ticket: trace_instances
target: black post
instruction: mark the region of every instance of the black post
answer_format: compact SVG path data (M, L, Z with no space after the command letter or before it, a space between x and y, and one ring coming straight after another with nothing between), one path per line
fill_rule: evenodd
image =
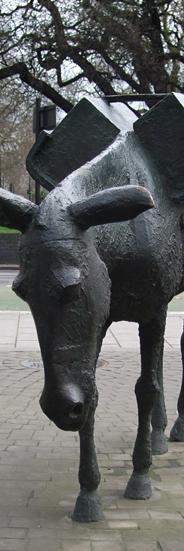
M29 186L27 190L27 193L29 197L30 202L31 200L31 189L30 180L29 182Z
M36 98L36 139L38 138L40 131L40 114L41 100L40 98ZM40 204L40 184L37 182L35 182L35 204L38 205Z

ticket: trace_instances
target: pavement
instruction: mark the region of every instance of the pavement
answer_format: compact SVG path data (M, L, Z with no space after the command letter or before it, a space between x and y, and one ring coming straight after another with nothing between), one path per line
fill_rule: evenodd
M113 323L103 343L97 375L97 384L99 391L99 403L96 414L95 441L101 476L99 492L102 497L104 517L99 523L81 524L72 521L71 515L79 489L78 479L79 447L78 434L61 431L43 415L39 405L39 397L43 387L43 369L35 327L30 311L0 311L0 369L1 387L0 412L0 550L19 551L113 551L147 551L184 551L184 443L168 443L168 452L162 456L154 456L150 474L153 493L151 498L143 502L124 499L124 491L132 469L132 455L137 429L137 408L134 393L134 386L140 371L138 329L136 324L125 322ZM184 310L168 313L165 337L164 370L164 383L168 422L166 432L167 438L176 417L177 400L181 382L182 370L179 344L183 326ZM6 277L0 275L0 285L9 285Z

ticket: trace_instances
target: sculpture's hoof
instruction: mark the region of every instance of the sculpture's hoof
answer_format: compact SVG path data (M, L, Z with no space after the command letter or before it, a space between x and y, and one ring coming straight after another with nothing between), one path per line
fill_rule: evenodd
M150 498L152 494L151 485L150 480L147 473L145 473L139 474L134 472L129 480L124 494L126 498L131 499L141 499L141 500Z
M103 511L100 496L94 491L81 490L77 498L74 511L72 516L72 520L83 523L96 522L102 519L103 515Z
M151 444L152 454L155 455L161 455L167 452L168 450L167 438L166 437L163 431L164 430L154 430L153 428L151 435Z
M170 440L173 441L184 442L184 416L179 416L177 420L176 420L170 433Z

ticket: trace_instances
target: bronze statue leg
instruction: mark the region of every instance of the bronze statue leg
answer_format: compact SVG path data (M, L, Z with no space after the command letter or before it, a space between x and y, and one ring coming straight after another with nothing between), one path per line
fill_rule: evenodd
M103 517L103 513L100 496L97 494L97 490L100 480L100 474L97 461L94 442L94 415L98 400L98 395L97 390L91 404L87 420L83 428L79 431L80 439L80 461L79 472L80 492L77 499L72 517L74 521L83 522L89 522L98 521Z
M163 362L164 344L165 322L166 322L167 308L162 308L162 314L159 318L160 332L160 340L158 346L158 355L156 368L157 370L157 378L159 389L152 414L151 425L152 423L151 441L152 455L159 455L163 454L168 451L167 439L164 433L165 429L167 425L167 418L165 404L164 396L163 379Z
M141 375L136 384L135 389L138 407L138 430L133 455L133 473L127 485L125 493L125 497L132 499L148 499L151 495L151 484L149 478L149 468L152 462L150 434L150 423L155 401L157 397L159 389L156 369L160 355L160 351L162 347L163 335L163 329L161 332L161 327L164 326L165 310L162 308L155 318L148 323L139 325L139 330L141 350Z
M181 336L181 342L180 340L181 350L182 360L183 372L181 388L179 396L177 405L178 413L178 417L173 426L170 433L170 439L171 441L175 441L184 442L184 329L183 327L183 332Z

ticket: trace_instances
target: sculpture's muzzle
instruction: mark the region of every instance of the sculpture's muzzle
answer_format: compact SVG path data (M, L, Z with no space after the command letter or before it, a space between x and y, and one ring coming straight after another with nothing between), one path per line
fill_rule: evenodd
M83 394L78 385L73 383L69 383L64 385L58 390L48 390L46 386L44 388L40 400L40 405L45 415L58 426L61 430L75 431L79 430L84 425L86 418L86 409L84 405L84 398Z

